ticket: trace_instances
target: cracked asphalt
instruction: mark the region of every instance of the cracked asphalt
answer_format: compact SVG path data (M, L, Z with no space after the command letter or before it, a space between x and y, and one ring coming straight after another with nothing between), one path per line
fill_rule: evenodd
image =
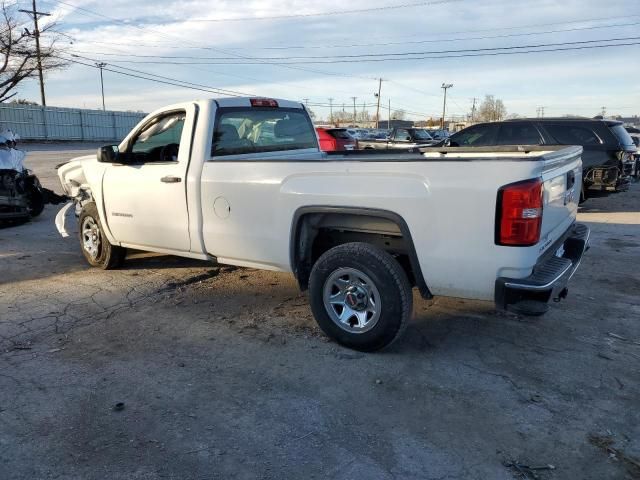
M227 267L171 257L132 253L120 271L90 270L81 257L77 238L60 239L52 222L58 208L49 205L42 216L27 224L0 229L0 479L513 479L640 479L640 185L634 184L628 193L587 201L579 216L592 227L592 246L571 284L569 298L542 317L531 319L495 312L491 304L455 299L415 300L414 317L403 339L382 353L364 354L346 350L327 340L316 327L306 301L290 275ZM29 145L27 162L46 186L60 191L53 166L96 146L74 145Z

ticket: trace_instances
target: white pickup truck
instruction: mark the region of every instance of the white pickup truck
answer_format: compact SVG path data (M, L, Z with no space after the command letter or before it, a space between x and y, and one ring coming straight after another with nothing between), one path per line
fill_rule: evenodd
M125 259L126 249L137 249L260 269L293 272L302 289L309 289L310 306L322 330L343 345L368 352L388 345L401 334L412 314L412 286L427 298L437 295L495 301L499 307L533 315L545 312L549 300L566 297L566 284L577 268L588 242L589 228L575 222L581 182L581 147L513 147L424 149L422 153L320 152L311 120L303 104L291 101L257 98L234 98L179 103L154 112L141 121L119 145L100 148L98 154L72 160L57 170L66 194L75 201L81 247L86 260L95 267L115 268ZM64 216L71 203L57 217L58 228L64 235Z

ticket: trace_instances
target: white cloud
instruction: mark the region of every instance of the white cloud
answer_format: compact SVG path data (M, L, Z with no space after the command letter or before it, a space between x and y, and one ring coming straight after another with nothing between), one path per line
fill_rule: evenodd
M207 1L203 0L140 2L117 0L108 2L73 0L75 5L115 18L128 19L126 24L115 23L60 4L55 10L58 26L77 39L71 49L87 57L113 62L127 58L138 61L155 60L123 56L124 54L216 57L325 55L450 50L638 36L638 25L540 35L451 41L456 38L502 35L614 24L640 22L640 3L636 0L564 0L543 0L533 3L527 0L462 0L448 4L401 8L377 12L250 22L198 22L194 19L284 15L374 7L391 3L380 0L373 4L366 0L312 2L296 0ZM395 81L383 83L383 98L408 110L437 115L441 108L441 82L452 82L450 113L465 113L470 107L470 99L490 93L504 99L510 112L532 115L539 104L559 113L586 111L604 105L621 107L621 113L636 113L640 108L638 46L607 49L508 56L373 63L352 62L326 65L299 65L304 69L346 73L354 77L340 77L269 65L187 66L183 65L121 64L127 67L164 76L239 91L324 102L332 96L337 104L351 104L350 96L357 96L359 101L373 102L377 83L367 77L381 77ZM105 89L110 107L148 110L162 104L207 95L203 93L105 73ZM79 65L49 77L47 87L50 103L71 106L91 102L98 105L99 84L97 71ZM415 41L425 39L442 41L435 43L412 43L391 46L326 48L322 45ZM264 50L271 46L311 46L322 47L310 49ZM33 82L23 93L36 99L38 93ZM582 19L602 19L570 24ZM396 0L404 4L412 0Z

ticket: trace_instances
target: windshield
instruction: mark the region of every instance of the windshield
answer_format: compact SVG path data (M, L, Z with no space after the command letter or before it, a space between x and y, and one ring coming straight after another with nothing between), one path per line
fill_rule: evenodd
M431 140L433 139L429 133L425 130L416 129L415 131L414 129L414 138L420 140Z

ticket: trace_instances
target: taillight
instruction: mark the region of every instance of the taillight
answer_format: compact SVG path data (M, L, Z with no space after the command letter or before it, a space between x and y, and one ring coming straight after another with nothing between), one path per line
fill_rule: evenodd
M272 107L276 108L278 107L278 103L277 101L273 99L259 98L250 98L250 103L252 107Z
M537 178L503 186L499 189L497 199L496 228L495 243L499 245L512 246L531 246L537 244L540 239L543 209L543 179Z

